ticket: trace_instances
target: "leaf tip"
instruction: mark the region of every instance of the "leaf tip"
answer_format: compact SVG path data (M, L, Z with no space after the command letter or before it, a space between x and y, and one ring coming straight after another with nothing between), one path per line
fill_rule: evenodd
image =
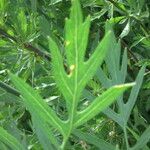
M113 86L116 88L120 88L118 89L123 88L128 88L133 86L136 85L136 82L132 82L134 83L129 83L117 85Z

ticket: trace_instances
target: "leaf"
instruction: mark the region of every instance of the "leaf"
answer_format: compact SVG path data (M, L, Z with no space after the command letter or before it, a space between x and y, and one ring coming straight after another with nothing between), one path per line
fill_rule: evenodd
M95 99L91 105L87 108L81 112L77 111L78 107L78 103L84 89L86 85L89 81L95 74L98 68L101 64L106 55L108 50L112 48L113 45L117 50L120 50L120 44L117 44L114 46L115 38L114 34L112 30L112 26L108 21L106 24L105 31L105 35L101 42L98 45L93 53L87 61L85 61L85 54L87 46L90 23L90 19L89 15L83 22L83 17L81 12L81 8L78 0L73 0L72 3L70 18L66 19L65 30L65 46L64 44L65 52L65 59L64 61L60 52L58 44L50 37L48 37L50 50L51 51L53 70L53 74L58 87L65 99L67 104L67 108L69 116L67 122L68 126L68 132L64 139L62 147L64 146L72 131L76 127L82 124L93 117L111 104L115 99L117 97L124 92L124 91L133 84L122 85L115 87L113 87L99 97ZM69 70L69 74L65 71L63 62L65 61ZM117 64L119 67L119 62L117 52L115 52L115 56L118 60Z
M25 37L27 30L27 25L28 27L26 16L24 10L22 10L24 9L20 10L19 9L17 18L18 20L18 28L21 28L19 29L20 33L22 33Z
M68 76L65 71L63 65L63 60L61 55L59 51L59 48L55 42L50 38L49 39L49 43L52 55L53 67L54 76L57 84L60 90L64 96L67 102L68 109L72 107L69 106L71 105L73 100L72 100L75 95L78 97L76 101L78 101L80 95L74 93L74 95L73 94L75 86L76 86L76 88L78 83L79 85L78 87L81 87L80 91L77 92L81 94L81 93L87 81L85 75L83 78L83 74L88 76L88 81L94 73L94 70L96 70L96 66L95 68L91 65L95 65L95 63L98 59L98 63L97 61L96 65L99 65L99 62L103 59L104 53L108 48L106 46L110 44L106 44L111 36L107 35L110 37L105 38L104 42L97 49L94 55L96 55L90 59L90 62L87 62L84 66L84 56L87 44L88 39L89 27L90 23L90 19L89 16L83 24L82 20L83 22L81 11L81 9L78 1L73 1L70 18L66 20L65 32L65 46L66 52L67 62L71 71L71 73L69 73L73 76ZM104 46L104 43L106 47L103 50L99 52L100 48ZM91 69L87 70L90 64L91 68ZM80 84L83 84L84 80L85 81L84 85L81 85ZM79 52L80 49L80 54ZM88 75L91 74L90 76ZM75 76L76 73L76 77Z
M142 133L141 137L137 140L137 142L133 148L130 149L132 150L139 150L144 147L147 143L148 142L150 141L150 126Z
M108 9L104 8L102 10L94 14L91 19L93 21L97 19L99 19L108 11L106 10Z
M62 1L63 0L51 0L50 5L54 5Z
M143 79L145 70L145 66L143 66L140 70L137 77L135 82L137 83L132 89L128 100L126 104L124 106L124 114L125 114L124 118L125 122L127 122L131 113L131 111L133 108L133 107L135 104L139 91L142 84Z
M58 150L59 146L59 145L55 138L55 137L51 131L52 129L49 128L48 123L47 123L44 121L38 118L33 117L33 119L32 117L34 128L35 126L35 131L41 144L42 144L44 150L48 150L50 149L55 150L56 147Z
M71 0L72 5L69 19L66 19L65 26L64 48L64 52L65 50L64 59L60 51L60 44L52 39L52 37L48 37L50 50L52 59L53 74L57 85L60 91L63 95L65 99L67 108L68 116L67 120L63 121L59 118L56 114L43 100L37 92L19 78L12 74L10 74L10 78L23 97L23 101L25 105L31 114L34 127L40 141L44 149L47 149L46 144L52 149L54 145L58 149L64 149L69 137L73 131L77 126L81 125L99 113L107 107L121 94L129 87L134 84L129 84L114 86L109 89L100 96L95 99L89 106L82 111L78 113L78 106L81 96L86 85L96 73L97 70L102 63L108 51L115 49L114 53L115 59L110 67L112 70L112 77L117 80L117 73L121 70L115 68L118 68L120 61L117 54L120 56L120 43L116 43L116 40L113 32L111 23L107 22L105 28L105 34L103 39L99 43L88 60L85 61L85 56L87 48L88 42L88 38L90 26L90 15L84 21L82 14L80 5L79 0ZM62 137L62 143L60 146L55 136L53 131L51 130L55 128L61 133ZM65 65L66 68L64 68L64 61ZM66 70L67 67L68 73ZM46 133L49 131L49 134ZM112 57L110 57L112 61ZM120 79L119 82L120 85ZM111 84L111 82L108 83Z
M43 35L45 36L49 36L51 34L50 27L49 29L50 25L47 19L43 16L42 15L39 19L40 27L40 29Z
M71 104L71 98L73 94L72 85L68 82L68 78L63 66L63 62L62 57L59 51L59 49L56 43L50 38L49 39L49 43L51 51L52 58L53 72L54 77L58 87L65 98L68 106L68 108Z
M147 38L145 37L141 37L139 38L135 41L134 41L130 47L130 49L131 49L136 46L141 42Z
M107 108L114 100L128 88L136 84L134 83L129 83L131 84L117 85L113 87L112 87L105 92L100 96L95 99L86 109L80 112L79 111L76 119L75 124L74 126L76 127L86 122L92 118L100 112Z
M130 31L130 19L128 19L128 21L125 27L119 37L122 38L126 36L127 36Z
M39 118L50 124L54 127L58 129L63 135L64 133L64 127L65 127L63 123L56 115L53 111L39 95L39 94L34 91L33 88L32 88L28 85L21 79L14 75L10 73L9 75L13 83L16 87L23 97L23 98L25 105L33 117L36 116L36 118Z
M103 140L98 138L98 137L94 135L89 133L85 133L77 129L76 128L73 132L74 135L87 142L94 145L100 150L114 150L115 148L116 147L112 145Z
M140 139L140 136L134 131L132 131L134 130L128 127L127 128L136 140ZM146 145L142 147L145 149L143 150L149 150L148 146ZM130 149L132 150L132 148Z
M99 44L94 52L87 62L85 62L85 70L84 68L82 72L83 76L82 74L79 84L79 87L85 87L86 83L91 79L96 72L99 66L103 61L103 60L107 53L107 49L108 51L111 45L110 42L111 41L113 40L112 32L108 31L103 39ZM83 91L83 88L82 89Z
M0 141L7 145L8 146L13 150L25 150L25 149L22 145L16 138L11 135L5 130L1 127L0 128Z
M112 85L120 83L124 83L126 78L127 72L127 52L125 49L123 56L122 62L120 68L120 51L121 47L119 46L120 44L115 41L113 41L114 46L111 48L106 58L105 57L106 67L107 67L109 76L106 76L103 70L101 69L97 72L98 78L102 83L103 86L107 88L111 87ZM128 101L127 99L127 103L124 103L123 99L123 95L119 97L117 102L118 106L118 108L117 112L116 112L110 108L104 110L103 112L109 117L119 124L122 128L124 132L124 135L126 138L127 139L127 135L125 132L125 131L127 127L127 122L134 106L140 89L143 79L144 75L145 67L144 65L140 70L136 79L136 84L132 89ZM126 139L127 143L128 141ZM128 143L125 144L128 145Z
M120 70L120 74L122 74L120 76L123 82L124 81L125 81L127 73L127 60L128 62L127 55L127 51L125 48L123 55L122 61L121 68L119 66Z
M105 57L106 66L110 75L110 78L107 76L101 68L97 71L97 77L100 81L104 87L108 88L116 84L124 83L126 78L127 72L127 50L125 49L122 60L121 67L120 64L120 48L121 50L120 44L120 40L118 43L114 40L111 48L108 53L106 59ZM121 126L123 127L126 124L131 113L131 111L134 105L137 98L138 93L142 83L144 74L145 67L142 67L139 73L135 82L136 82L136 84L132 89L130 96L130 97L127 102L128 104L128 106L126 106L127 104L124 104L123 99L123 97L120 97L117 102L118 104L118 112L120 113L113 112L110 108L105 110L104 111L105 114L114 120Z

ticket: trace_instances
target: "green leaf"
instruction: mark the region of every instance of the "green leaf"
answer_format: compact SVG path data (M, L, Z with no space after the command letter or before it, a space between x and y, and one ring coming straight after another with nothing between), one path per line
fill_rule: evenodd
M99 66L103 61L103 60L107 53L107 50L109 50L111 46L110 41L114 40L113 39L113 35L112 37L113 33L109 31L108 31L103 39L99 44L96 49L87 62L84 63L83 68L81 73L82 73L81 77L80 77L81 79L79 81L79 87L80 87L82 91L83 89L88 81L91 79L96 72ZM82 86L83 88L81 88Z
M115 148L116 147L112 145L103 140L98 138L98 137L94 135L89 133L85 133L77 129L76 128L73 132L74 135L80 138L80 139L85 141L96 146L99 150L114 150Z
M59 49L56 43L50 38L49 39L49 43L51 51L52 57L53 72L55 80L61 92L64 96L68 105L68 108L71 104L71 98L73 94L72 86L69 82L67 75L64 69L62 57L59 51Z
M128 127L127 128L129 131L133 136L136 140L140 139L140 136L134 131L132 131L134 130ZM145 149L143 150L149 150L148 146L145 144L145 146L141 147ZM134 145L133 148L134 150ZM132 148L130 149L132 150ZM145 129L145 131L146 131L146 130ZM136 146L135 145L135 147L136 147Z
M27 30L27 25L28 27L26 16L24 10L22 10L24 9L20 10L19 9L17 18L18 20L18 26L20 33L22 33L25 37Z
M47 19L43 16L42 15L39 19L40 27L41 31L44 36L47 36L51 34L50 27L49 29L50 25Z
M52 126L56 128L63 134L64 134L65 127L63 122L58 118L54 112L46 103L40 96L37 92L36 92L28 85L21 79L14 75L10 73L10 77L13 83L16 87L23 97L23 98L25 105L31 114L31 116L42 119L43 121L48 122Z
M120 50L121 52L120 42L118 43L115 41L113 41L112 47L109 52L106 58L105 57L106 67L107 67L109 76L106 75L102 69L101 69L97 72L97 76L100 81L101 81L103 86L107 88L111 87L112 85L120 83L124 83L126 78L127 72L127 52L125 49L123 56L121 66L120 65ZM140 89L143 79L145 70L145 66L143 66L140 70L136 79L136 84L132 89L128 101L127 99L127 103L124 103L123 98L123 96L119 97L117 102L118 106L118 110L116 112L110 108L104 110L103 112L109 117L119 124L122 128L124 132L124 135L126 139L126 146L128 147L129 144L128 144L126 131L127 123L128 120L132 110L134 106Z
M44 101L37 92L22 80L14 75L10 73L10 78L15 86L21 94L24 103L27 108L31 114L34 127L40 141L44 149L47 149L47 144L52 150L54 145L58 149L64 149L67 141L73 131L76 127L81 125L99 113L113 103L114 100L128 88L134 84L130 84L120 85L114 86L109 89L100 96L96 98L89 106L82 111L78 112L78 105L84 89L86 85L93 77L96 73L97 70L102 63L105 57L107 57L108 62L105 63L110 64L109 67L112 77L112 78L116 80L112 82L108 79L108 86L115 85L117 81L117 84L120 84L122 80L117 80L117 77L120 72L119 67L120 62L120 58L118 58L118 52L120 54L120 43L116 43L115 36L112 29L112 24L109 22L106 23L105 30L105 34L103 38L96 47L91 55L87 61L85 57L88 43L88 38L90 26L90 15L84 21L82 14L80 5L79 0L71 0L72 5L69 19L66 19L65 25L64 50L64 58L60 51L60 47L63 44L59 44L52 39L52 37L48 37L50 50L52 59L52 63L53 73L56 83L60 91L63 95L65 99L67 108L68 116L67 120L64 121L59 118L56 114ZM59 145L57 139L52 131L54 128L61 133L62 137L62 144ZM23 11L21 15L20 13L20 18L23 17L23 22L27 21ZM111 54L113 52L115 60L113 61L113 56L107 55L108 49ZM44 30L46 36L48 33L45 32L49 30ZM28 29L24 28L24 32ZM126 68L125 64L122 68ZM103 77L108 77L103 74ZM47 22L45 26L48 26ZM65 61L65 67L63 66ZM117 51L112 51L115 49ZM124 63L126 64L126 60Z
M81 125L86 122L92 118L100 112L107 108L110 104L113 104L111 103L115 101L118 96L122 94L125 90L134 85L135 85L135 83L131 83L129 84L117 85L113 87L112 87L105 92L100 96L95 99L86 109L80 112L79 111L76 119L75 124L74 126L76 127L80 125Z
M48 37L49 41L49 46L51 51L53 70L54 77L58 87L65 99L67 104L67 108L69 116L67 122L69 127L68 129L68 133L64 139L63 146L66 141L74 128L82 124L93 117L111 104L115 99L117 97L124 92L124 91L133 84L122 85L113 87L99 97L95 99L91 105L87 108L81 112L77 111L78 107L78 103L84 89L86 85L89 81L95 74L98 68L101 64L106 55L108 50L112 48L112 46L117 47L118 50L120 50L120 43L114 46L115 38L114 34L112 30L112 25L108 22L106 23L105 32L106 32L104 37L98 45L93 53L87 61L85 61L85 54L87 46L88 38L90 23L90 17L88 17L83 22L83 17L81 12L81 8L78 0L73 0L72 3L70 18L66 19L65 30L65 46L64 44L65 52L65 56L66 60L65 61L69 69L70 69L68 74L64 68L63 59L59 49L60 49L56 42L50 37ZM117 66L119 66L119 62L117 52L115 52L115 57L117 58L118 62ZM115 71L116 66L113 64L115 67L113 70Z
M13 150L25 150L25 149L22 145L16 138L11 135L5 130L1 127L0 128L0 141L7 145L8 146Z
M58 149L59 148L59 144L56 140L55 137L51 131L52 129L51 130L47 122L44 121L38 118L33 117L32 120L33 120L33 124L35 128L35 131L41 144L42 144L44 150L48 150L50 149L55 150L56 147Z
M125 48L123 55L121 67L120 72L122 81L125 81L127 73L127 60L128 62L127 55L127 51ZM120 67L119 66L119 68L120 68Z
M139 38L133 42L131 46L130 45L130 49L131 49L136 46L141 42L147 38L145 37L141 37Z
M51 3L49 4L53 5L58 3L62 1L63 0L51 0Z
M142 134L141 136L137 141L136 145L132 148L130 149L133 150L139 150L144 147L147 143L148 142L150 141L150 125Z
M101 68L97 71L97 77L100 81L104 87L108 88L116 84L124 83L126 78L127 72L127 50L124 51L121 66L120 65L120 54L121 56L120 50L121 52L120 42L118 42L118 43L114 40L110 50L105 59L106 65L107 68L110 75L110 78L107 76ZM118 104L118 109L119 113L114 112L114 111L109 108L104 111L105 114L114 120L121 126L123 127L126 124L131 113L131 111L134 105L138 95L138 93L142 83L145 69L144 65L139 72L139 73L136 79L136 85L132 88L130 96L126 104L124 104L123 99L123 97L120 97L117 102Z
M132 88L129 98L127 102L124 106L124 111L123 109L124 113L124 117L123 117L126 123L128 120L130 115L134 105L135 105L136 100L141 86L142 84L145 70L145 66L143 66L140 70L137 77L135 83L136 81L136 85Z
M120 35L120 38L122 38L126 36L127 36L130 31L130 19L129 19L125 27Z

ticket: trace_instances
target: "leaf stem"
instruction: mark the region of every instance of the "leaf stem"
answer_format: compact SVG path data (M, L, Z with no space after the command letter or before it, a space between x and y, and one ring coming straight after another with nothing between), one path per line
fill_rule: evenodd
M125 141L127 150L129 150L129 146L127 133L126 127L125 125L123 129L124 133Z
M61 150L64 150L67 142L68 141L68 137L64 137L62 144L60 147Z

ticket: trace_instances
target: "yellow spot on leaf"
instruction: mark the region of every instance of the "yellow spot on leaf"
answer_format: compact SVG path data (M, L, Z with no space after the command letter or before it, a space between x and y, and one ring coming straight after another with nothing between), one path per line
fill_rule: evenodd
M65 44L67 47L70 43L70 41L66 41Z
M75 65L71 65L69 69L69 75L71 76L75 68Z
M75 65L71 65L70 67L70 71L73 71L75 69Z

